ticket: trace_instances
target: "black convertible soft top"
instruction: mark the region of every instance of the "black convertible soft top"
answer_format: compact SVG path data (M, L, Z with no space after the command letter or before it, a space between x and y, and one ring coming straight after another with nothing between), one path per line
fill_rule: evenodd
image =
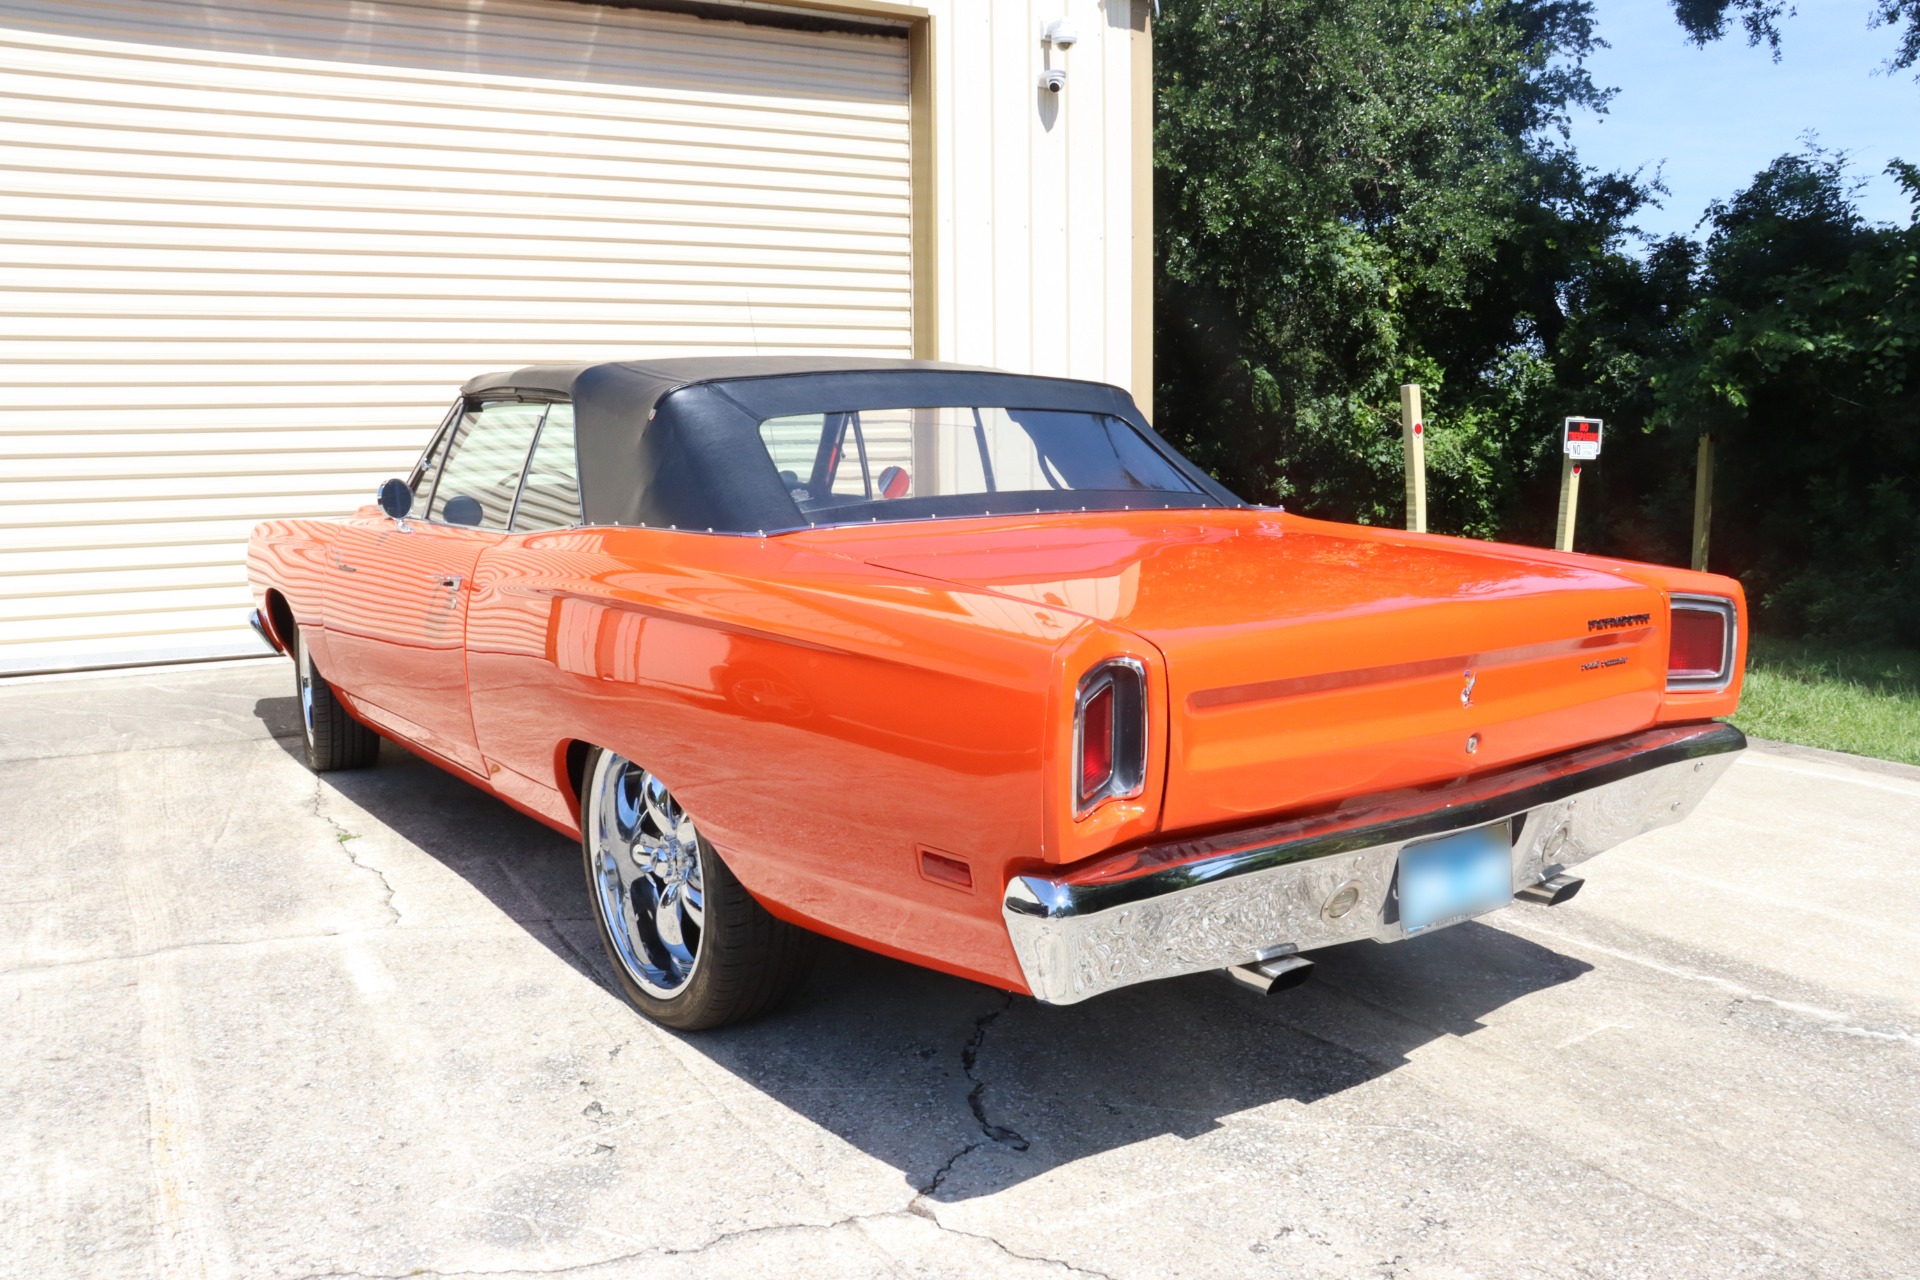
M583 516L587 522L746 533L790 530L816 523L803 514L769 460L758 429L765 419L816 412L982 406L1107 414L1135 426L1198 489L1198 493L1144 492L1134 495L1131 506L1242 506L1240 501L1173 450L1150 428L1127 392L1107 384L1027 375L932 361L787 356L727 356L536 366L478 376L465 383L463 395L482 398L519 393L573 401ZM1007 500L1006 511L1034 509L1031 499ZM976 515L998 514L989 494Z

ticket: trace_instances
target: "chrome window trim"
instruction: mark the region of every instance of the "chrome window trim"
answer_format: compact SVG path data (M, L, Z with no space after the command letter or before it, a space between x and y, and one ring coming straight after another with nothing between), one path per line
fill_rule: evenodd
M438 528L471 529L505 535L511 533L512 516L517 510L520 493L524 486L526 471L545 421L545 409L531 439L522 463L513 502L509 509L507 528L490 530L428 518L447 459L451 454L454 436L467 413L481 411L489 404L506 403L540 404L549 407L556 403L571 403L564 395L514 391L500 394L463 395L459 397L428 448L429 453L443 431L447 436L447 453L440 458L435 473L433 486L420 513L407 516L410 521Z
M1669 596L1669 654L1672 642L1672 614L1681 611L1708 612L1719 613L1725 620L1723 650L1718 670L1713 676L1668 676L1665 687L1668 692L1721 692L1728 688L1733 678L1734 657L1738 650L1738 612L1731 598L1693 593L1674 593Z
M459 396L453 403L432 435L407 477L406 483L410 491L418 495L418 486L425 473L430 460L434 460L433 483L429 488L421 507L423 513L430 506L433 486L437 486L439 469L444 458L435 459L435 453L444 439L447 439L464 412L467 397ZM414 513L408 512L411 519Z
M520 529L516 527L521 503L532 462L537 455L553 407L564 405L571 408L573 401L564 397L554 397L546 401L547 406L538 425L522 466L521 476L510 512L506 531L509 535L538 533L577 528L584 524L584 511L579 499L580 481L577 442L577 433L573 467L576 509L582 517L571 524L542 529Z
M1109 800L1135 798L1143 793L1147 771L1146 759L1149 740L1149 717L1145 665L1132 655L1107 658L1094 665L1081 679L1076 689L1073 711L1072 790L1075 820L1082 819ZM1095 794L1083 797L1080 790L1084 755L1084 711L1091 698L1103 688L1113 685L1117 670L1130 671L1138 682L1140 704L1138 726L1140 746L1135 773L1130 779L1123 777L1117 749L1108 779ZM1115 722L1116 739L1121 726L1118 695L1116 691Z

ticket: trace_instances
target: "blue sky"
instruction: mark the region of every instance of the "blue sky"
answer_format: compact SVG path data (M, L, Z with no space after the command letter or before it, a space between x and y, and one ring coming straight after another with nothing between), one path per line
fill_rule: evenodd
M1824 147L1851 153L1851 170L1868 180L1861 197L1862 211L1872 219L1906 223L1909 208L1897 186L1880 171L1894 156L1920 165L1920 86L1911 70L1887 75L1881 69L1899 39L1895 28L1868 28L1870 0L1798 0L1796 15L1784 22L1781 61L1774 64L1766 48L1750 48L1734 23L1723 39L1702 49L1691 46L1673 17L1668 0L1596 0L1598 32L1612 47L1598 51L1587 64L1597 84L1619 89L1605 116L1580 111L1572 121L1572 139L1585 164L1621 170L1659 167L1671 194L1637 221L1652 234L1689 233L1711 200L1729 197L1778 154L1799 149L1799 137L1811 129Z

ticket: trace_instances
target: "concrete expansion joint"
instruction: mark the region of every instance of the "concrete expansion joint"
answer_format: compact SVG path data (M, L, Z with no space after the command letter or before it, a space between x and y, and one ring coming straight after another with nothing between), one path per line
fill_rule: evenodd
M364 860L354 851L353 843L360 838L359 834L351 831L325 811L326 786L321 779L316 778L313 806L313 815L333 830L335 839L353 866L374 876L381 884L383 896L382 905L389 915L391 925L403 924L403 915L395 904L395 891L385 872L373 863Z

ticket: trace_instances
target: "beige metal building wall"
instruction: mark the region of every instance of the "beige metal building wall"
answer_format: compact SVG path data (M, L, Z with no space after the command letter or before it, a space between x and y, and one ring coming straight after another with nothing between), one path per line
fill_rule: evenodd
M339 514L365 500L378 479L405 469L465 376L526 361L736 351L909 354L913 347L908 41L897 34L787 29L549 0L0 0L0 673L252 650L241 556L247 530L260 517Z

